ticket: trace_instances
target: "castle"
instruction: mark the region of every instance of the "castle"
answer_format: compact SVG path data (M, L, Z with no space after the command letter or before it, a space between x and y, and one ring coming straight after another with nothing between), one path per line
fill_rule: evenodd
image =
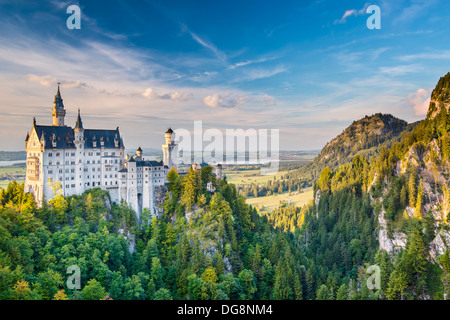
M139 214L146 206L155 215L155 195L164 188L168 171L176 165L176 147L173 130L169 128L165 134L165 143L162 147L163 151L163 161L144 160L140 146L134 156L125 155L125 147L118 127L112 130L96 129L84 129L79 108L75 128L66 125L64 121L66 113L58 84L58 89L54 99L52 113L53 125L38 125L34 117L32 128L25 141L25 148L27 153L25 191L33 194L38 205L42 206L43 202L54 197L54 192L58 189L63 196L81 194L86 190L98 187L109 192L112 201L117 202L124 200Z

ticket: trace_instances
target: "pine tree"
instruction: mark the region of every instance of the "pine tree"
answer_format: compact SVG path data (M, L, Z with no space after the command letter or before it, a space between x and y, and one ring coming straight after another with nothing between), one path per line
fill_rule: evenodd
M417 193L417 197L415 209L415 214L414 214L417 219L421 220L423 216L421 211L422 209L423 200L424 196L424 186L423 179L420 179L419 188Z
M348 294L349 296L348 288L346 284L347 283L343 283L339 288L339 289L336 296L336 300L348 300Z
M197 200L197 196L199 188L198 179L198 173L191 168L193 167L190 167L188 173L183 182L183 192L181 200L181 203L185 206L187 210L192 210L192 208L196 202Z

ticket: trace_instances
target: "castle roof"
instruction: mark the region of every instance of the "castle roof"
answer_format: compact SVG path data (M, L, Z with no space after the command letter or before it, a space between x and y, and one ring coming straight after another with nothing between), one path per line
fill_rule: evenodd
M37 135L40 139L46 149L53 149L53 145L52 143L55 138L56 140L56 148L67 149L75 148L74 142L74 132L72 128L64 126L55 126L35 125L34 128L36 131Z
M173 130L171 128L167 128L169 129L164 133L173 133Z
M47 149L53 149L53 139L56 139L56 148L61 149L68 149L75 148L74 139L74 129L66 126L55 126L35 125L34 127L38 136L45 143L44 147ZM118 130L85 129L84 131L85 149L100 148L114 148L118 149L124 146ZM117 148L114 140L118 140ZM98 142L94 148L94 141ZM101 143L103 140L103 146Z
M136 162L136 166L140 167L155 166L163 166L163 162L161 161L147 160L145 161L138 161Z
M95 141L97 141L97 145L96 148L99 148L101 146L100 142L103 141L103 147L105 148L119 148L123 147L123 142L120 136L119 131L115 130L93 129L85 129L84 132L85 144L84 148L94 148L93 143ZM115 145L114 139L118 140L117 147Z
M76 122L75 129L83 129L83 127L80 115L80 109L78 109L78 114Z
M64 109L63 99L61 97L60 90L60 86L58 82L58 86L57 93L54 98L54 107L57 109Z

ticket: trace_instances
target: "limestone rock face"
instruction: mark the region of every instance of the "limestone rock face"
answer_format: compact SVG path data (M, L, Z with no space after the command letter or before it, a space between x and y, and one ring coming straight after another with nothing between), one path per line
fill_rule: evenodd
M314 201L316 208L316 219L318 219L318 208L320 200L320 199L322 192L321 190L317 190Z
M441 230L436 236L430 244L430 257L436 261L436 258L441 255L444 254L447 248L446 244L450 244L450 231L445 230Z
M130 253L134 253L136 249L135 248L135 235L129 232L130 231L125 231L125 229L119 229L118 232L119 234L123 235L124 239L127 241L128 247Z
M407 235L401 232L394 232L390 238L387 231L387 222L384 216L385 213L383 209L378 216L379 229L378 238L380 249L387 251L389 253L397 253L401 249L405 249L407 241Z
M155 189L155 200L154 198L155 209L156 215L159 216L164 213L164 204L166 192L168 191L168 189L166 185L161 185L163 186L156 186Z

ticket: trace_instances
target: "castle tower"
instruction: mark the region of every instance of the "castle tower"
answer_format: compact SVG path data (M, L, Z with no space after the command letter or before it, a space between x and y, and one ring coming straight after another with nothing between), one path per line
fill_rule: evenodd
M142 160L143 160L142 155L143 155L143 151L142 151L141 147L139 147L136 152L136 155Z
M58 88L57 93L54 100L52 112L53 120L53 126L64 126L64 119L66 112L64 108L63 101L61 97L59 83L58 84Z
M80 114L80 109L78 109L78 114L76 122L74 129L74 142L76 149L75 161L76 165L76 177L75 175L76 183L76 193L81 194L84 190L84 171L83 167L84 163L84 149L85 143L84 134L84 130Z
M222 177L222 165L220 164L218 164L214 166L215 170L215 172L216 178L221 179Z
M163 155L163 164L169 168L169 171L174 165L176 168L176 146L177 146L174 142L175 135L173 130L170 127L165 133L165 140L166 144L162 145Z

